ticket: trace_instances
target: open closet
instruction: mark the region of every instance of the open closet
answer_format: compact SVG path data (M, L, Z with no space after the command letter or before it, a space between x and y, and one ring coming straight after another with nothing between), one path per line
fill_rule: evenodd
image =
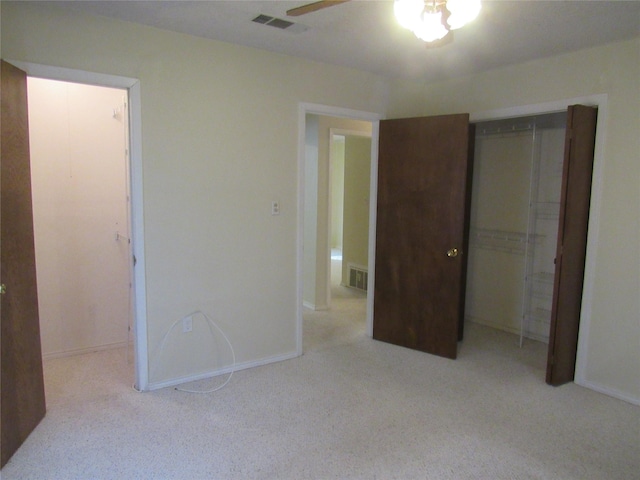
M471 236L469 254L466 319L520 334L520 345L525 337L548 342L546 382L552 385L559 385L574 380L585 268L597 115L597 108L573 104L563 113L476 124L477 130L471 216Z
M521 346L525 337L548 343L551 316L556 249L562 185L563 159L567 112L476 123L474 166L470 226L470 239L465 316L468 320L519 335Z
M556 386L574 379L584 277L597 117L597 107L571 104L565 112L470 124L468 114L384 120L380 121L373 338L455 360L458 342L463 340L464 319L514 333L521 337L549 342L546 382Z

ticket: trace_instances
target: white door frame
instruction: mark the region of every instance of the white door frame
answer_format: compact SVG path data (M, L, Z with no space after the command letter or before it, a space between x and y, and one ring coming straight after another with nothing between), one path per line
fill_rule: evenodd
M131 198L130 211L132 253L135 260L132 270L133 317L135 360L135 388L140 391L148 391L148 356L144 241L143 200L142 152L141 97L140 84L139 79L83 71L19 61L4 60L26 72L28 76L62 81L124 89L128 91L130 152L129 173Z
M296 277L297 281L296 290L297 301L296 310L296 345L297 355L302 355L303 321L303 263L304 218L305 170L305 146L306 114L345 118L371 122L372 126L371 140L372 142L371 163L369 233L368 283L367 304L367 334L372 337L373 327L373 294L375 270L375 233L377 194L378 135L379 129L379 121L385 117L381 114L310 103L299 103L298 108L298 189L297 248L297 268Z

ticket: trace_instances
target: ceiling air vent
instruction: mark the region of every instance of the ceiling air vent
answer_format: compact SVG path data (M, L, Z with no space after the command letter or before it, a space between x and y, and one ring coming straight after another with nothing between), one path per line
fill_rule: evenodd
M272 20L274 20L274 17L266 16L268 15L261 14L254 18L252 21L261 24L266 24Z
M302 24L296 23L281 19L262 14L261 14L251 20L254 22L259 24L266 25L293 33L300 33L305 31L309 28Z

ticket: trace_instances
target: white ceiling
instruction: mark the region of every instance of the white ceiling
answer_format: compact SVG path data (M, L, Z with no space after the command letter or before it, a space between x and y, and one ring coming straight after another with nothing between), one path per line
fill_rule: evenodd
M475 22L455 32L453 42L439 47L428 47L410 32L400 28L393 16L393 2L389 0L354 0L299 17L286 17L286 10L309 3L314 0L232 1L48 1L43 3L83 12L111 17L189 34L354 68L392 77L399 77L422 81L430 81L482 71L497 67L640 36L640 1L543 0L483 0L483 10ZM308 29L300 34L250 22L259 14L264 14L304 24Z

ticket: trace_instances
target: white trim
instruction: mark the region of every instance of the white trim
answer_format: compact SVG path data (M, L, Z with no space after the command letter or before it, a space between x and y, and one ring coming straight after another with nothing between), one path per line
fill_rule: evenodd
M367 301L366 310L366 333L369 337L373 337L373 313L374 299L375 277L375 260L376 238L377 206L378 178L378 160L379 138L379 121L372 122L372 129L371 136L372 140L370 182L369 228L368 271Z
M587 388L606 395L622 400L634 405L640 406L640 398L632 396L625 392L620 391L606 386L601 385L598 383L589 381L585 381L578 384L581 386Z
M608 104L608 97L605 93L543 103L475 113L470 115L470 122L526 116L562 111L566 111L568 106L578 104L598 106L598 118L596 132L588 230L585 266L580 322L574 383L634 403L640 403L638 399L630 400L628 396L610 389L606 389L586 380L586 371L588 359L589 332L592 314L592 302L595 278L596 255L599 232L599 220L601 212L601 203L605 156L604 151L607 132Z
M311 103L302 102L298 104L299 111L304 111L304 115L309 114L345 118L353 120L359 120L373 122L379 121L384 118L384 115L373 112L362 111L338 107Z
M598 240L600 225L602 189L604 177L605 141L607 137L608 102L607 95L601 95L595 102L598 108L591 193L585 265L580 325L576 360L575 383L583 386L587 384L586 374L588 359L588 351L590 327L592 315L592 303L595 279ZM640 399L636 399L636 403L640 403Z
M127 347L128 342L127 341L123 342L119 342L115 343L96 346L82 348L70 350L47 353L42 356L43 360L47 360L67 357L80 355L114 349L123 348Z
M132 251L137 260L132 275L132 292L134 305L135 355L135 386L138 391L148 391L148 358L147 335L146 296L144 245L142 154L141 95L139 79L84 71L20 61L5 60L26 72L29 76L48 79L125 89L128 91L130 119L130 175L132 243Z
M299 356L297 351L289 353L265 358L258 360L245 362L234 366L229 366L216 370L169 380L167 381L156 382L149 384L147 390L151 391L169 387L173 387L187 383L211 378L222 375L238 371L271 364L295 358Z
M29 76L47 79L94 85L107 87L128 89L135 84L139 80L131 78L113 75L78 70L48 65L37 64L29 62L17 61L5 59L8 62L26 72Z
M371 134L367 132L357 130L353 130L336 128L330 128L330 134L332 135L347 136L358 136L371 138Z
M331 252L332 248L333 224L333 182L334 144L335 142L334 137L336 128L329 128L329 146L328 153L329 159L327 167L327 183L328 187L327 194L327 229L326 244L327 248L326 271L327 272L325 286L325 306L330 309L332 301L331 291L332 271L332 265ZM344 174L344 166L343 171Z
M302 347L303 343L302 330L303 304L303 286L304 280L303 275L304 255L303 251L304 237L304 224L305 164L306 116L308 108L300 104L298 107L298 186L297 193L298 197L297 206L297 228L296 251L296 355L299 356L303 354Z
M132 293L134 300L134 336L136 364L135 381L136 389L140 391L148 390L149 355L148 350L147 317L146 286L146 269L144 233L143 184L142 129L141 83L137 81L129 88L130 116L130 141L131 215L132 237L132 252L136 259L136 263L133 269L133 276Z
M303 337L303 257L304 223L305 165L305 134L306 114L312 114L372 122L372 146L371 165L372 177L370 195L370 201L374 211L377 197L377 164L378 123L384 116L378 113L368 112L310 103L300 102L298 106L298 192L297 245L296 252L297 260L296 275L297 281L296 294L297 298L296 307L296 352L298 356L302 355ZM375 212L373 214L374 221L369 223L369 272L374 271L372 260L376 257L371 255L371 242L375 243ZM373 298L373 291L369 290L367 296L367 332L372 332ZM369 288L372 284L370 273L369 275Z
M320 305L313 304L307 301L303 301L303 307L307 308L314 311L325 311L329 309L329 307Z

